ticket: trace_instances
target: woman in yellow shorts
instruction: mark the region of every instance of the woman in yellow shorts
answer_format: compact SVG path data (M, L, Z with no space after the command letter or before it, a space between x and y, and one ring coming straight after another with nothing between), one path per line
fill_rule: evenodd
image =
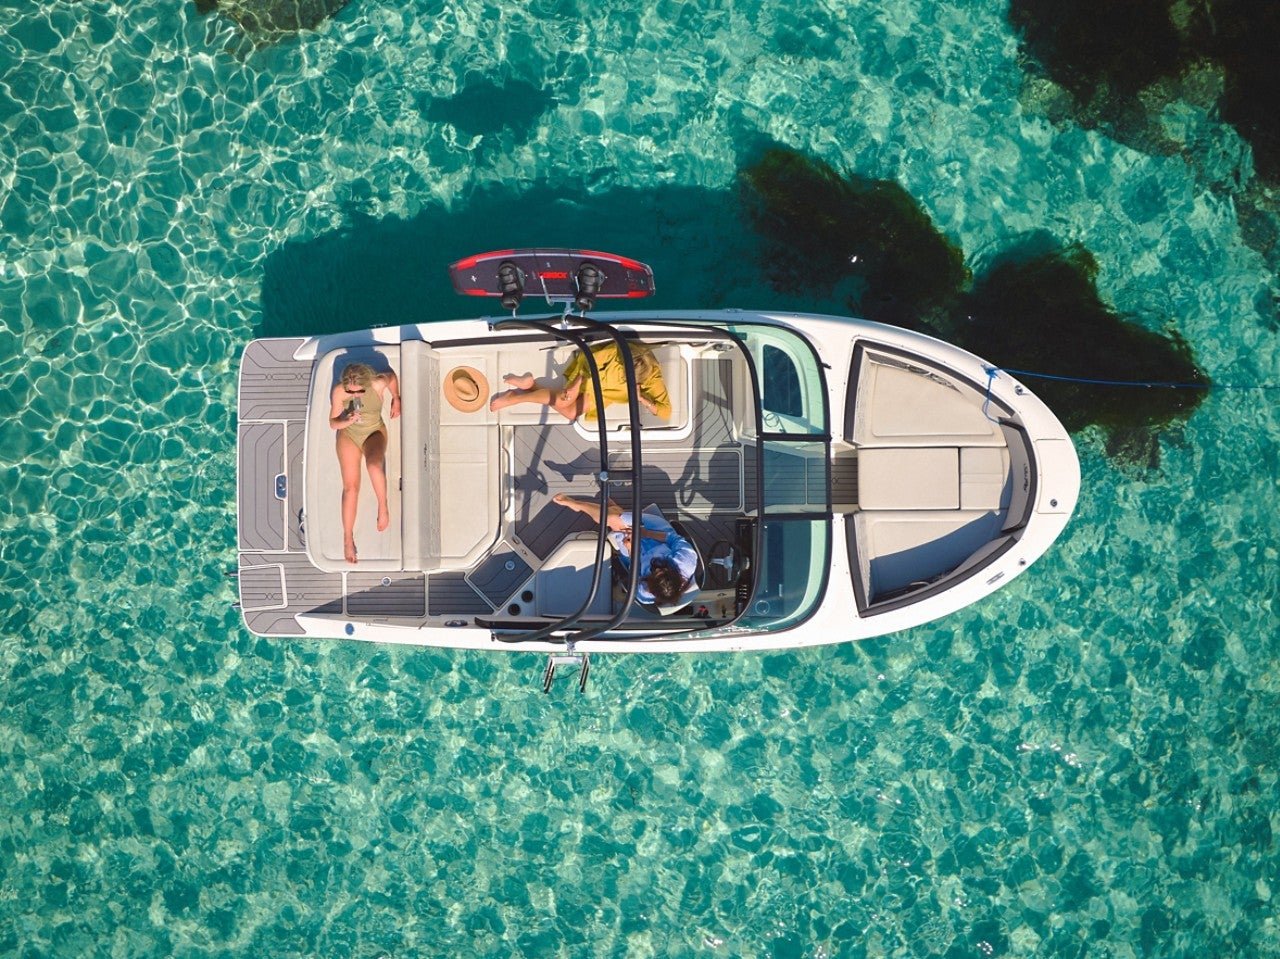
M342 512L345 560L353 564L358 561L354 536L360 481L360 463L363 458L378 503L377 530L386 531L390 522L385 461L387 432L382 416L383 401L382 390L386 388L391 398L389 416L394 419L400 415L400 397L397 376L391 371L379 373L365 363L350 363L344 367L338 384L332 390L329 426L337 431L336 446L343 481Z
M565 387L539 387L533 374L507 374L503 380L513 388L496 395L490 402L490 411L496 411L519 403L533 403L551 407L571 422L582 416L587 422L594 422L598 415L595 405L595 396L589 380L589 368L586 357L581 351L576 351L564 371ZM649 345L632 341L629 345L634 364L639 404L664 421L671 418L672 408L660 366ZM610 342L591 347L599 370L601 389L605 405L627 402L628 395L624 365L616 343Z

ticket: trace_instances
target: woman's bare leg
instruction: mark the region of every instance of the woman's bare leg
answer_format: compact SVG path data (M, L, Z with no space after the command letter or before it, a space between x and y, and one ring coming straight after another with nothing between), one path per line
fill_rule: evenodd
M373 433L366 439L363 450L366 466L378 505L377 528L380 533L388 528L390 520L387 496L387 481L385 463L387 440L386 431L380 430Z
M344 545L344 557L346 561L353 564L357 563L357 553L354 538L354 526L357 512L360 477L359 467L362 456L361 448L340 429L337 433L336 448L340 466L343 486L341 505Z
M491 411L497 411L521 403L532 403L547 406L552 405L554 398L554 390L544 387L529 389L512 389L499 393L492 398L489 407Z

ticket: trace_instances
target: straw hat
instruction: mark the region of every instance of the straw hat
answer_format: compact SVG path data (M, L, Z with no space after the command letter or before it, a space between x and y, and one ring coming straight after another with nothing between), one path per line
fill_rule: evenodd
M485 405L489 394L489 386L485 375L474 367L466 366L457 366L444 377L443 390L447 401L456 409L464 413L475 412Z

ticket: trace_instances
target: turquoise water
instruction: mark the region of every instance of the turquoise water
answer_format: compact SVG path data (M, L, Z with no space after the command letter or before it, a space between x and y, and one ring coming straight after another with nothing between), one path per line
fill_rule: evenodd
M229 20L172 0L0 1L0 464L0 578L0 954L24 956L1280 956L1278 578L1280 425L1273 394L1217 393L1161 439L1161 468L1141 471L1106 459L1100 433L1078 435L1085 494L1069 532L1033 571L980 605L933 625L872 642L766 656L603 659L581 699L566 681L544 698L536 658L253 639L233 612L235 368L248 338L465 315L443 273L451 258L511 243L598 245L654 263L661 305L841 307L839 302L786 300L759 280L732 188L739 163L770 138L859 173L899 180L979 267L1019 238L1042 230L1095 252L1103 297L1155 328L1176 328L1218 383L1280 383L1273 270L1243 241L1230 186L1248 175L1248 149L1204 107L1170 104L1161 117L1185 153L1156 158L1036 112L1045 90L1025 82L1001 4L674 3L452 5L355 0L314 32L256 50Z

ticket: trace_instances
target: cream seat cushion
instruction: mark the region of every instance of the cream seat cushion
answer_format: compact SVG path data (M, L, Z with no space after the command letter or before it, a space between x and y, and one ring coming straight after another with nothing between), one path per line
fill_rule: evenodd
M532 374L540 386L564 387L562 372L577 349L571 346L551 347L547 344L528 343L504 346L499 352L497 365L500 371L491 386L495 393L507 388L501 377L505 373ZM642 429L685 429L689 419L690 367L678 344L657 344L652 347L661 368L672 406L671 419L665 422L641 406L640 419ZM523 403L505 408L495 415L502 425L563 424L567 422L560 414L545 406ZM625 405L615 404L606 408L605 419L610 430L628 426L628 413ZM594 436L597 426L579 419L578 427Z
M312 383L311 404L307 424L304 506L307 554L314 566L329 572L401 570L402 566L401 453L401 419L390 419L390 394L383 393L383 420L387 428L386 470L391 524L385 532L376 531L377 504L363 459L360 468L360 489L354 535L359 557L358 567L344 561L341 509L342 479L336 452L336 431L329 426L330 395L342 367L353 361L366 362L380 372L389 369L400 375L400 349L397 344L335 350L318 360Z
M874 448L861 450L858 459L858 503L862 510L947 510L960 508L959 450L953 447L905 448Z

